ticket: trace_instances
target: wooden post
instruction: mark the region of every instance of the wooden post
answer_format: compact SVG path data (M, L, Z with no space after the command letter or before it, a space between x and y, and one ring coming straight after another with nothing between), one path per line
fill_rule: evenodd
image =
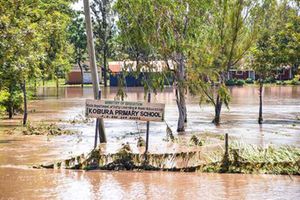
M147 160L147 156L149 145L149 133L150 123L148 120L147 123L146 136L146 140L145 155L145 160ZM148 96L148 103L150 103L151 99L151 94L149 91Z
M90 5L89 0L84 0L84 4L85 20L86 24L87 40L89 57L92 76L94 99L98 99L99 95L98 94L100 90L99 84L98 69L97 71L96 60L95 51L93 39L93 35L91 19L90 10ZM104 126L103 119L99 119L97 124L97 122L96 121L100 135L99 135L101 143L107 143L106 139ZM101 76L101 67L100 69L100 78Z
M99 139L99 143L106 143L107 139L105 134L106 133L101 131L104 131L104 127L103 129L99 128L98 129ZM102 119L98 118L97 121L98 122L97 126L99 127L103 127L101 124L101 120L103 121ZM99 91L99 95L98 93L99 100L100 100L102 96L102 92L100 89Z
M94 145L94 149L96 149L97 145L98 131L99 133L98 129L99 125L98 118L96 120L95 134Z
M228 133L225 133L225 156L228 156Z

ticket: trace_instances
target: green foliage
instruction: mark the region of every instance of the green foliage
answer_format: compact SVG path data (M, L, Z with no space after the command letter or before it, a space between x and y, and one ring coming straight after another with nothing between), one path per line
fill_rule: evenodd
M11 108L13 113L22 110L23 96L21 92L17 90L11 93L6 90L1 90L0 93L0 115L9 112L9 108L10 110Z
M236 81L236 85L239 86L243 86L245 83L245 81L241 79L237 79Z
M241 79L230 79L226 81L226 86L243 86L245 83L245 81Z
M274 77L273 76L265 78L266 79L262 82L265 83L276 83L276 81Z
M4 91L0 91L0 116L2 116L6 111L5 102L7 102L9 98L9 94L5 89Z
M113 11L112 7L113 1L111 0L94 0L92 3L91 8L93 15L93 29L95 37L95 41L96 51L99 56L98 57L98 61L103 64L104 60L104 56L107 59L111 58L115 58L115 44L114 42L116 33L115 20L115 14Z
M224 85L226 84L222 84L221 86L220 84L218 91L218 95L220 98L222 102L224 102L225 105L228 109L229 107L229 103L231 99L231 98L228 88Z
M266 17L262 20L261 24L259 37L257 41L256 45L252 50L250 56L250 62L256 73L265 82L269 83L270 81L269 79L273 79L275 76L276 70L286 65L294 66L294 65L298 66L299 62L300 38L300 25L299 8L292 3L287 1L280 2L274 1L266 1L263 5L266 14L265 15ZM272 83L276 81L271 81Z
M68 38L71 44L73 45L74 49L74 60L73 64L74 63L82 62L86 60L87 46L87 37L85 31L85 25L83 17L81 16L79 12L75 12L73 15L73 17L71 23L68 27L67 29L68 31Z
M63 76L64 72L70 67L69 59L72 49L66 40L66 28L69 22L69 16L71 13L70 6L73 0L59 0L55 1L35 0L26 1L20 0L8 0L6 1L0 1L0 81L1 85L0 90L4 90L9 92L8 102L3 104L8 111L19 109L21 102L20 93L21 87L24 91L26 87L24 84L29 80L36 80L40 78L51 77L56 77Z
M226 81L226 85L228 86L232 86L236 85L236 80L234 79L230 79Z
M230 98L229 92L225 85L243 85L244 81L227 80L227 74L230 69L235 66L239 66L241 60L253 45L258 33L258 25L264 9L261 9L259 1L241 1L232 0L228 1L212 1L207 10L205 23L200 27L193 27L200 30L201 34L192 51L188 58L189 60L188 76L189 78L188 82L189 88L192 94L200 95L200 102L211 102L211 104L215 106L215 109L221 111L222 102L223 103L228 106ZM215 89L210 89L213 85ZM219 123L217 119L215 123Z
M245 81L246 84L254 84L254 80L251 78L247 78Z

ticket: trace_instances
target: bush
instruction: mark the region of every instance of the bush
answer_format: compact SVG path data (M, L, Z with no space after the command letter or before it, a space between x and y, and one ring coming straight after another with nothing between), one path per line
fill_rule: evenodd
M8 102L9 97L9 93L5 90L1 90L3 91L0 91L0 116L3 116L4 115L6 110L6 105L5 107L7 100Z
M274 77L269 77L265 79L264 82L265 83L276 83L276 81Z
M241 79L237 79L239 80L236 80L235 84L238 86L243 86L245 83L245 81Z
M250 84L254 84L254 80L251 78L247 78L245 81L245 83Z
M276 85L285 85L288 84L284 81L276 81Z
M0 93L0 112L2 112L2 115L9 110L10 105L11 106L13 111L20 111L22 110L23 96L21 92L19 91L14 91L14 92L10 94L7 90L1 90Z
M229 86L243 86L245 83L245 81L241 79L235 80L237 79L230 79L226 81L226 85Z
M300 81L300 75L295 75L294 79L292 80L299 81Z
M236 83L234 79L230 79L226 81L226 85L228 86L232 86L236 85Z

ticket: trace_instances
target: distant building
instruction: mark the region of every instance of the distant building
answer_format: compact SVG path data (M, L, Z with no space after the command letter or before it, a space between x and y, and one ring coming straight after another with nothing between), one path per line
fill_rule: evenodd
M110 86L115 87L113 86L118 86L118 80L122 75L123 77L125 72L133 72L137 71L137 65L135 61L117 61L113 62L109 62L110 78ZM132 73L126 74L125 78L124 76L126 87L139 87L144 85L143 80L145 80L144 76L148 76L149 72L145 72L146 66L142 66L140 70L141 72L138 74L133 75ZM162 73L167 66L166 62L162 61L152 61L147 68L149 68L154 67L151 69L151 73ZM165 79L165 85L170 85L174 82L170 76L166 75ZM171 62L168 63L168 64L170 68L174 68Z
M254 72L256 71L248 69L244 70L232 69L228 72L228 79L244 79L250 78L254 80L256 80L260 77ZM293 78L292 67L288 66L282 66L284 67L280 67L274 70L275 77L273 77L277 80L289 80Z
M125 78L125 83L127 87L134 87L143 86L144 76L148 74L145 69L147 67L141 67L139 74L127 73L128 72L133 72L137 71L136 61L115 61L113 62L109 62L109 74L110 86L118 86L118 79L126 74ZM232 69L227 73L228 79L244 79L250 78L256 80L259 78L255 71L250 69ZM293 78L293 68L289 66L284 66L278 68L274 71L276 80L289 80ZM81 84L82 81L80 69L78 65L74 65L73 69L68 73L66 83L69 84ZM162 73L167 67L174 68L174 66L171 61L168 61L168 66L165 61L152 61L147 68L148 69L152 67L151 73ZM82 63L83 69L83 84L92 84L92 79L91 72L89 66L89 62ZM170 85L174 82L170 75L166 75L165 85ZM100 71L98 71L99 75L100 78Z
M81 84L82 82L81 72L79 67L76 63L76 65L74 65L71 71L67 74L66 83L67 84ZM92 80L91 71L89 66L89 62L85 62L82 64L83 70L83 83L86 84L92 84ZM98 71L99 75L100 77L100 71Z

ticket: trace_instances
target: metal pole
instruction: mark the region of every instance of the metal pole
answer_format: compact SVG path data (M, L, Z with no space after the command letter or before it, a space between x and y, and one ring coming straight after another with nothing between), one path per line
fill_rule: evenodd
M99 82L98 72L96 64L96 59L94 46L93 37L92 25L91 20L90 9L90 5L89 0L84 0L84 8L86 27L87 37L88 51L89 55L90 65L92 76L94 99L98 99L98 92L100 91ZM99 136L102 143L107 143L106 139L104 126L103 119L98 119L99 123L96 122L100 134ZM101 67L100 69L100 78L101 76Z
M147 122L146 137L146 141L145 156L146 161L147 160L147 156L149 143L149 131L150 123L148 120ZM151 94L149 91L148 96L148 103L150 103L151 99Z

